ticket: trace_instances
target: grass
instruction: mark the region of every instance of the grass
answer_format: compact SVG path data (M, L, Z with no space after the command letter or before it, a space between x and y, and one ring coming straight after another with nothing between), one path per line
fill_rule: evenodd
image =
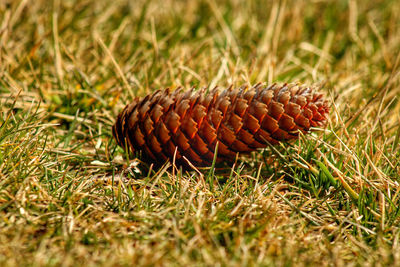
M211 0L197 1L125 1L121 0L47 1L0 1L0 265L64 266L187 265L213 266L246 265L400 265L400 101L399 53L400 49L400 2L393 0L357 1L260 1ZM218 86L253 84L260 81L319 83L333 104L328 128L303 137L294 143L273 147L239 160L232 168L222 171L214 168L190 172L166 169L146 171L135 158L125 154L112 138L111 127L119 110L135 96L143 96L159 88Z

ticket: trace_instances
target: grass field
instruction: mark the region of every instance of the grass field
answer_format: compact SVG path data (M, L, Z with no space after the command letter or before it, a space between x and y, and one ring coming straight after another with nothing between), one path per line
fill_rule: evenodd
M317 0L313 1L291 0L274 1L204 0L200 1L144 0L127 1L119 0L36 0L0 0L0 266L61 266L120 266L137 265L232 266L353 265L400 266L400 25L400 2L395 0L355 1ZM135 96L143 96L160 88L221 86L276 82L318 83L332 104L328 126L295 142L267 149L241 159L231 168L185 172L167 168L149 172L134 158L117 146L112 136L111 127L118 112Z

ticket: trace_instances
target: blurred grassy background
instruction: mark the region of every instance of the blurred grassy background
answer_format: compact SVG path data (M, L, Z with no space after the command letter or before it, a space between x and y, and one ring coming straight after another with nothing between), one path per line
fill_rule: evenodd
M400 265L400 164L400 105L399 100L400 2L395 0L355 1L315 1L217 0L175 1L169 0L133 1L113 0L54 1L0 0L0 264L4 266L27 265L41 266L66 265L206 265ZM218 86L253 84L261 81L319 83L332 103L331 119L327 130L252 156L248 162L239 162L228 175L211 171L186 173L165 171L145 173L136 168L136 160L127 161L111 136L111 126L118 111L135 96L143 96L159 88Z

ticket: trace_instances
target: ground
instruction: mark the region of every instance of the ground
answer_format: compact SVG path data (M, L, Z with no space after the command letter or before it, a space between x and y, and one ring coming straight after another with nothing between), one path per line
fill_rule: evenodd
M400 265L400 101L399 53L400 49L400 2L385 0L366 1L236 0L175 1L169 0L136 1L78 0L55 1L2 0L0 4L0 265L64 266L187 265L203 266L306 265ZM269 148L239 159L234 166L186 172L169 168L149 172L134 155L129 155L117 146L112 136L111 127L119 111L136 96L141 97L160 88L234 86L257 83L294 82L319 85L332 105L327 127L301 137L298 141Z

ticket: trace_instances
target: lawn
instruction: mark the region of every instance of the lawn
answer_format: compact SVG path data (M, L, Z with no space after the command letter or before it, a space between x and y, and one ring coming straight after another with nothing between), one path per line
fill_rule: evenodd
M400 2L395 0L349 1L322 0L318 1L292 0L273 1L207 0L180 1L166 0L53 0L1 0L0 5L0 266L235 266L350 265L375 266L400 265ZM142 97L161 88L221 87L251 85L258 83L293 82L318 85L332 105L327 127L301 137L296 141L268 148L238 159L234 166L220 166L187 171L167 166L160 169L150 169L137 158L116 145L111 128L119 111L136 96Z

